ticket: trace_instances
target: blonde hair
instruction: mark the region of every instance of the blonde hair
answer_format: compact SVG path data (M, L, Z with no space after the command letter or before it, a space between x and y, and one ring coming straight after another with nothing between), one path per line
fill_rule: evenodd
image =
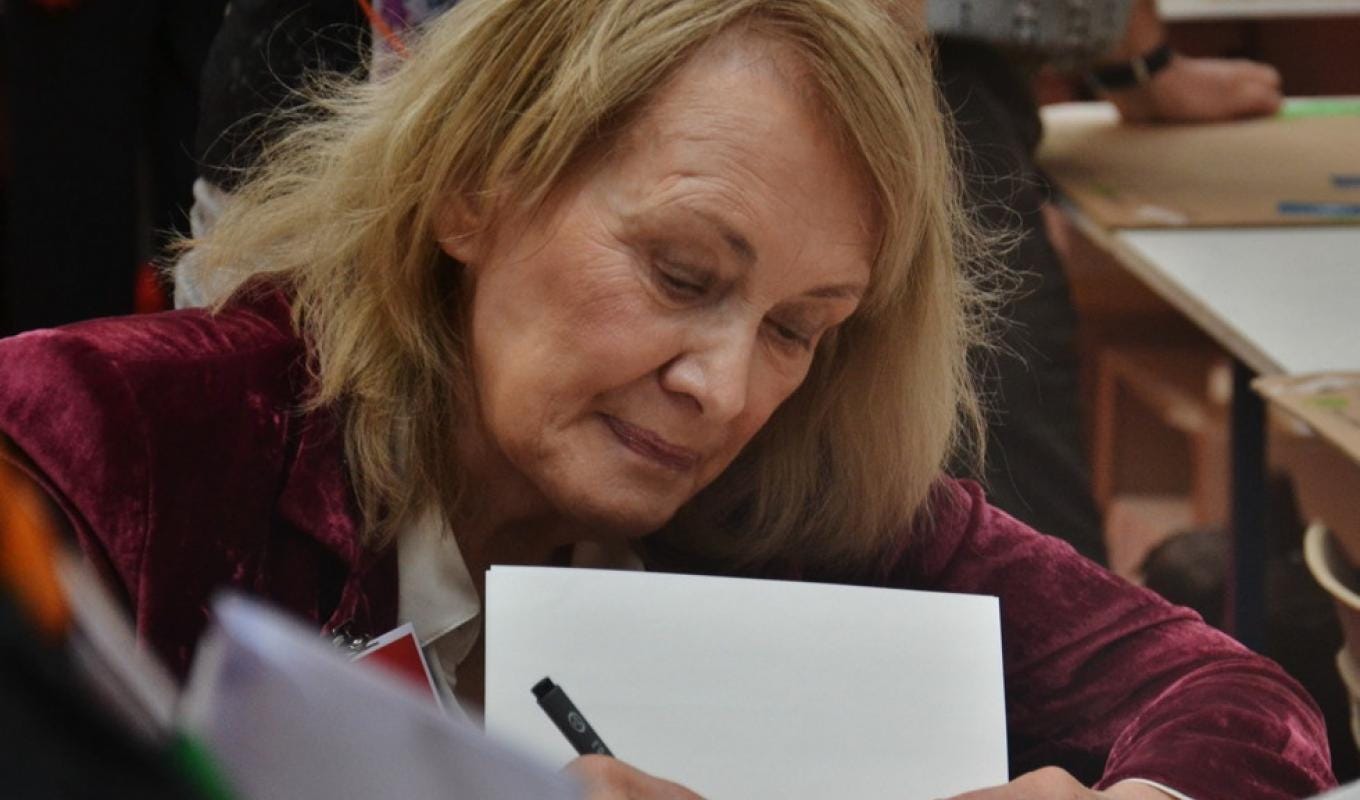
M877 0L465 0L424 30L405 65L379 80L331 91L321 101L325 115L296 126L267 152L207 239L193 244L196 279L231 293L263 276L293 293L295 321L314 355L315 405L335 405L344 413L347 455L370 546L384 545L396 527L432 501L456 521L475 476L464 475L452 455L455 429L472 407L457 266L441 254L434 231L436 213L451 196L479 211L544 202L591 150L619 130L697 48L740 23L791 46L831 122L870 180L882 229L869 291L859 311L820 349L810 375L732 466L673 519L657 538L735 566L783 558L838 562L871 559L919 516L948 456L962 443L980 443L981 418L966 366L978 297L964 269L981 242L959 202L948 130L936 98L929 38Z

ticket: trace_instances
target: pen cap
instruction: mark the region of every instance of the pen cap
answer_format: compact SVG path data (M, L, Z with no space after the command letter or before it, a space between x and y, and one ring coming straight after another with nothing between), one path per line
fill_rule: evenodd
M611 752L560 686L553 683L550 678L545 677L534 685L532 690L540 706L577 752L581 755L595 754L613 756Z

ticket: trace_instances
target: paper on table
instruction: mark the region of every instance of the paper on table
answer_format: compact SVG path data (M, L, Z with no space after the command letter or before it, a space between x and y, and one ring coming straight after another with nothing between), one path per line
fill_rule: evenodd
M215 622L201 642L179 710L178 727L207 748L243 800L333 800L392 797L414 800L456 798L487 800L572 800L580 795L574 783L526 757L487 740L477 728L444 716L421 694L396 677L351 662L302 626L257 602L229 594L214 601Z
M649 772L683 784L712 800L743 798L872 798L941 797L1007 780L1006 734L998 604L996 598L834 585L576 569L495 567L487 574L486 730L563 765L576 755L535 702L530 687L547 675L561 685L617 757Z
M1301 419L1354 460L1360 463L1360 373L1319 373L1306 375L1284 375L1259 378L1253 382L1253 387L1268 400Z

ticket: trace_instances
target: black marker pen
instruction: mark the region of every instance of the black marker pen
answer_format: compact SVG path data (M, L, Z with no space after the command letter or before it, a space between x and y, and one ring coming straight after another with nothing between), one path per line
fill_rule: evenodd
M533 686L532 690L540 706L577 752L582 755L597 754L609 756L613 755L560 686L555 685L549 677L545 677Z

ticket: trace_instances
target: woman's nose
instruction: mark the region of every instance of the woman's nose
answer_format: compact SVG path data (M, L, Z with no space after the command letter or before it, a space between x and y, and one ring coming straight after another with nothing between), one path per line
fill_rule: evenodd
M690 398L704 417L716 422L728 422L745 410L749 393L754 348L756 344L756 331L733 325L695 337L694 342L661 369L661 384L666 391Z

